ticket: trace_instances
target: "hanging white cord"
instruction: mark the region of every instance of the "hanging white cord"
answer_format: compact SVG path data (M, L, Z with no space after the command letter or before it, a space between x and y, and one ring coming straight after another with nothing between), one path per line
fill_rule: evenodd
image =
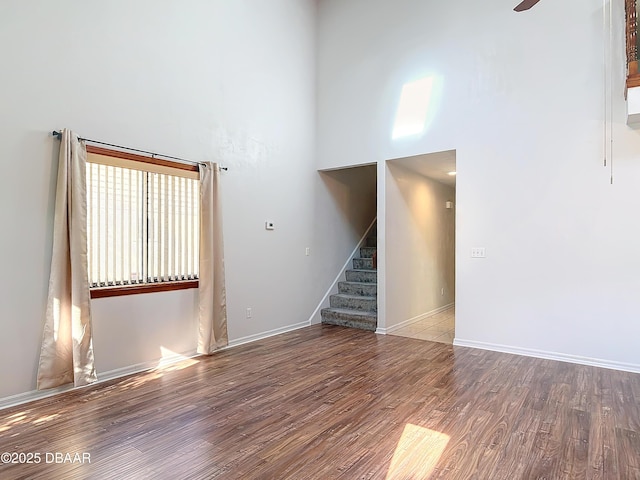
M614 182L614 173L613 169L614 165L613 152L613 0L609 0L609 55L611 63L609 70L609 82L610 104L609 131L610 145L610 182L612 186Z
M603 155L604 157L603 164L605 168L607 165L608 139L608 127L607 123L608 113L608 93L607 84L608 80L607 71L607 42L606 38L607 22L606 18L607 14L606 4L607 0L602 0L603 18L602 22L603 36L603 92L604 102L603 125Z

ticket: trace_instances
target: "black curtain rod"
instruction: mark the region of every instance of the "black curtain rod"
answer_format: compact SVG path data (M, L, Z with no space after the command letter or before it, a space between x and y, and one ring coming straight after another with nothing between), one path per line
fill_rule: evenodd
M79 140L93 143L117 148L147 154L153 157L159 156L165 158L171 159L186 163L193 164L204 164L204 162L196 162L176 157L143 150L133 148L109 143L94 140L80 137L78 137ZM61 139L62 133L55 130L51 134L59 139ZM228 168L219 166L220 170L228 171Z

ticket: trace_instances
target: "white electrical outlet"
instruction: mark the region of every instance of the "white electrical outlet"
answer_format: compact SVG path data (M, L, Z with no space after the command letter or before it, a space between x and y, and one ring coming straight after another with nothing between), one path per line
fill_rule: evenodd
M441 296L444 296L445 292L445 289L443 288L441 288Z
M275 228L275 227L274 223L270 221L266 221L265 224L265 229L268 230L274 230Z
M485 258L486 256L486 252L484 247L473 247L471 250L471 257L474 258Z
M305 251L305 255L308 256L310 256L310 247L306 247Z
M250 307L249 306L246 310L246 318L252 318L252 308Z

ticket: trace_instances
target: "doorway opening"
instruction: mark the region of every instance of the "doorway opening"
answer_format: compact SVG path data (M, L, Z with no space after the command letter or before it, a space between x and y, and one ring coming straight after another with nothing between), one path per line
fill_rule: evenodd
M385 248L386 308L386 325L388 334L397 335L452 344L455 337L455 239L456 211L456 150L445 151L386 161L386 189Z

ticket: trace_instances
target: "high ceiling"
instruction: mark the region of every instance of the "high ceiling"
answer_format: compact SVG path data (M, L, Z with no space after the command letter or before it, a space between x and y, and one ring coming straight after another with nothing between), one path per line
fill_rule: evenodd
M450 186L455 187L456 183L456 176L449 175L449 172L456 171L456 154L455 150L450 150L436 153L426 154L409 157L393 160L393 163L404 167L424 176L435 180L439 182Z

